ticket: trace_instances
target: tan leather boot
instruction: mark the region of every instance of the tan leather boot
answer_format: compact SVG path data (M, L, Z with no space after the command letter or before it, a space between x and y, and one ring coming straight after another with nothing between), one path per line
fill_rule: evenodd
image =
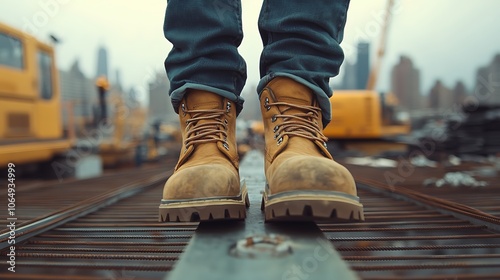
M164 187L163 196L159 209L160 221L167 222L171 221L176 222L230 219L244 219L246 215L246 207L248 203L247 191L244 185L240 186L240 182L238 170L238 158L235 135L236 117L236 108L233 102L218 95L205 91L191 90L186 94L179 108L179 116L181 125L183 145L178 162L173 175L169 178Z
M262 207L265 211L266 221L283 220L309 220L324 219L332 221L355 221L364 220L363 207L359 202L353 177L346 168L334 161L326 147L327 138L322 134L322 115L313 92L307 87L288 78L278 77L268 83L261 93L260 99L265 131L265 171L267 183Z

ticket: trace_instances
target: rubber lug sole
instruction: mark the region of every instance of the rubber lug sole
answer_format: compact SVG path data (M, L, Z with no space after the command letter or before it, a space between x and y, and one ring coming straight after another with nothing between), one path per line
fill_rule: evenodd
M233 198L229 199L219 198L212 198L192 200L186 200L172 203L160 204L159 209L159 222L192 222L209 221L232 220L242 220L246 218L246 210L250 205L247 191L245 187L242 190L241 198L238 200Z
M283 221L314 221L337 222L355 222L364 221L363 205L356 200L334 195L319 195L312 192L305 194L302 191L301 194L291 194L274 198L270 198L264 193L261 208L265 213L265 218L266 222Z

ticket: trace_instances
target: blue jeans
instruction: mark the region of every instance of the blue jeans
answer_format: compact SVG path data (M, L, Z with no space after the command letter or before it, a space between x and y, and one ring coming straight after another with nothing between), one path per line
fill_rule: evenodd
M244 101L240 95L246 80L246 63L236 50L243 38L240 0L168 0L164 26L165 37L174 45L165 62L165 66L170 82L170 94L173 105L176 111L187 89L197 89L206 90L228 98L236 103L240 113ZM343 52L339 44L342 40L349 0L264 0L259 19L258 26L264 47L260 61L260 82L257 89L258 94L272 78L279 76L287 76L307 86L315 93L323 113L324 126L331 120L331 108L329 98L332 94L329 84L329 78L337 75L344 58Z

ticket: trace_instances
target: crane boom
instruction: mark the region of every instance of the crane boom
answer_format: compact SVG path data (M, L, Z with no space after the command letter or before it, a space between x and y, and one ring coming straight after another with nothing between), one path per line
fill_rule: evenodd
M383 23L381 34L380 42L375 62L370 71L369 77L367 83L367 87L366 85L367 90L374 90L376 86L380 69L381 67L383 57L385 53L386 45L388 34L388 29L390 25L391 15L391 11L394 5L394 0L389 0L387 6L386 12Z

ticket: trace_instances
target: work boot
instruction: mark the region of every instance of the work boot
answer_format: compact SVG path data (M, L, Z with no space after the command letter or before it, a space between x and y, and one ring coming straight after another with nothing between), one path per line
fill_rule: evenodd
M240 183L238 168L238 158L235 135L236 119L236 105L228 99L206 91L191 90L186 93L179 107L179 117L181 126L183 146L181 150L179 159L173 174L164 185L163 198L159 207L160 222L181 222L215 220L232 219L245 219L248 202L246 187Z
M364 221L363 206L359 202L353 177L346 168L334 161L327 149L326 143L327 139L323 134L322 113L315 96L309 88L291 79L283 77L277 77L267 84L261 93L260 100L265 132L265 173L267 182L262 204L262 208L265 212L266 221L291 220Z

